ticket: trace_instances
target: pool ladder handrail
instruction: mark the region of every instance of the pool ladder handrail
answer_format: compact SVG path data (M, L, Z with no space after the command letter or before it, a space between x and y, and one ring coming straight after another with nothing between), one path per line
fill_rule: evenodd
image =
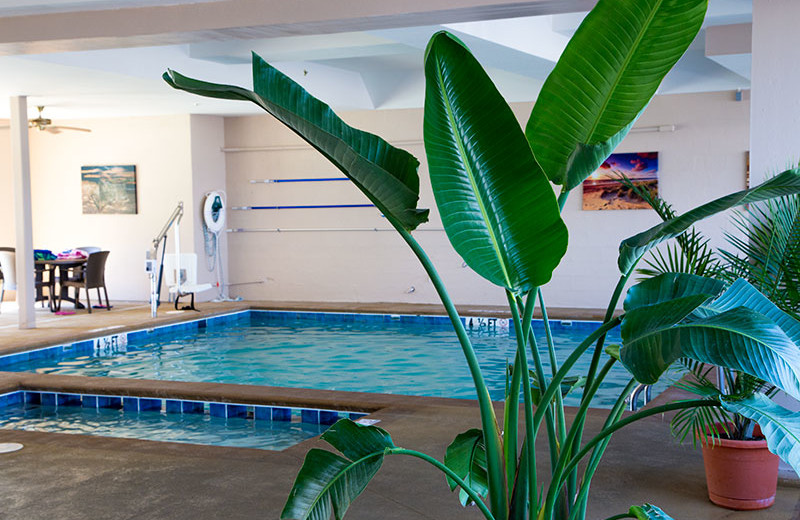
M642 406L646 406L652 399L652 386L641 383L629 394L628 399L627 398L629 411L634 412L640 408L638 404L639 397L643 392L644 396L644 401Z

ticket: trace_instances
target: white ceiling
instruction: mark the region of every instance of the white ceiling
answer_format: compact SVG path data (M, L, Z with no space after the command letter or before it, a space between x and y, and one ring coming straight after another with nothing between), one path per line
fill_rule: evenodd
M0 57L0 97L28 95L30 107L46 105L45 116L58 120L185 113L232 115L258 113L258 109L249 103L206 99L170 89L160 77L167 67L204 80L250 86L250 51L256 52L337 109L379 109L421 107L424 85L422 66L423 54L429 35L444 28L456 34L473 50L509 101L529 101L535 98L539 88L585 13L560 14L408 27L378 28L352 32L250 39L220 38L219 33L205 41L153 47L135 47L34 54L10 54ZM661 94L743 89L749 88L749 53L718 51L706 57L705 29L663 84ZM10 16L84 12L131 6L144 7L164 4L159 0L86 0L79 2L67 0L0 0L0 21ZM752 0L711 0L705 27L751 23ZM8 103L1 102L0 117L8 118Z

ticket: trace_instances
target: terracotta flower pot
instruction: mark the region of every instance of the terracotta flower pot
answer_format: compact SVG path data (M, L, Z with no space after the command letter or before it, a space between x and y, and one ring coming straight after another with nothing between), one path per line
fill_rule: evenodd
M709 497L713 503L726 508L737 510L750 510L768 508L774 503L777 485L779 457L768 450L766 440L743 441L723 439L713 440L707 436L702 445L703 456Z

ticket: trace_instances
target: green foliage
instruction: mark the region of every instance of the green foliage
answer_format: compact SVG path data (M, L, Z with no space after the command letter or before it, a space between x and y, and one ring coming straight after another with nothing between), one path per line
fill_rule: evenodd
M561 200L605 159L635 121L666 74L690 44L702 24L706 0L600 0L581 25L542 89L524 134L490 79L461 42L444 32L433 36L426 53L425 145L436 204L452 245L473 270L506 290L515 325L519 371L513 371L504 419L498 423L471 343L439 274L410 231L427 219L427 211L416 208L419 195L418 160L373 135L347 126L324 104L254 55L254 91L190 79L171 71L164 76L171 85L200 95L253 101L306 140L349 177L386 216L419 259L448 312L474 380L482 429L462 433L448 448L444 464L427 455L395 446L386 431L341 420L321 437L342 454L316 449L308 452L281 518L340 519L390 453L419 457L444 473L451 489L458 488L462 504L474 502L487 520L585 520L590 484L613 431L644 417L667 411L718 406L734 407L733 401L710 392L698 400L673 403L623 417L623 394L609 413L601 432L584 443L583 428L591 401L611 367L620 360L641 381L653 383L672 362L681 358L725 366L751 375L743 387L763 379L796 397L800 396L800 325L745 281L737 281L724 293L719 281L700 276L668 274L632 287L625 301L625 316L612 317L622 290L640 257L659 243L677 237L680 248L696 250L696 268L706 245L688 229L697 221L734 206L800 192L800 171L790 170L756 188L718 199L622 242L618 265L624 274L609 304L609 317L565 358L558 360L550 349L552 373L545 376L540 353L529 332L538 287L548 281L566 249L567 235L549 179L562 187ZM583 402L567 428L561 395L583 386ZM537 472L535 442L546 440L550 449L550 474L541 479ZM622 322L623 347L608 347L611 358L599 367L606 333ZM661 509L646 504L615 518L668 519ZM584 379L567 376L580 357L594 346L597 353ZM522 412L518 406L520 386L525 401ZM529 357L536 376L527 378ZM770 433L780 445L781 433ZM761 409L783 419L782 413Z
M585 387L586 383L586 376L565 376L560 383L560 393L563 398L570 394ZM539 381L539 378L535 372L531 370L530 375L531 381L530 381L533 400L534 404L538 406L540 402L546 386Z
M705 16L706 0L615 0L600 1L584 20L563 52L555 68L543 85L527 125L526 134L537 159L551 181L568 191L577 186L604 161L626 134L639 114L646 106L662 80L695 37Z
M483 432L479 429L472 429L458 435L448 447L445 454L444 463L479 495L485 498L489 493L488 478L486 468L486 453L483 438ZM472 501L462 488L459 492L459 499L462 505L469 505ZM447 476L447 481L451 491L460 486L452 479Z
M747 417L757 422L760 426L763 434L767 441L769 449L791 465L795 472L800 473L800 413L790 411L776 404L765 396L761 394L753 394L746 398L724 397L721 405L729 412Z
M548 281L567 249L567 229L560 216L555 196L543 172L534 158L514 115L483 69L462 43L447 33L441 32L433 36L426 51L426 85L424 138L432 186L443 224L453 247L473 270L496 285L517 291L527 291Z
M743 372L768 381L794 397L800 399L800 324L781 311L744 280L738 280L717 299L708 303L708 294L695 294L632 309L624 317L621 330L623 339L621 360L640 382L654 383L668 366L680 358L685 357ZM669 283L669 277L657 277L644 283Z
M792 320L783 320L789 327L796 318L800 300L797 290L800 279L799 261L796 255L800 233L800 196L790 195L754 204L736 212L732 219L738 234L726 234L729 243L735 248L733 252L721 249L719 256L710 247L707 240L694 228L677 237L674 243L668 244L666 259L657 248L646 260L651 269L638 269L639 274L655 276L662 271L685 272L710 276L731 284L741 277L749 281L763 294L758 296L763 306L775 305L792 316ZM684 358L681 362L687 370L685 380L678 385L692 393L718 402L723 394L722 387L731 398L743 399L762 393L769 396L776 387L747 373L729 370L717 371L716 377L708 377L715 367ZM683 441L691 432L694 444L708 432L714 437L724 434L731 439L744 440L753 438L754 422L741 414L729 414L721 407L686 409L677 413L671 423L672 432ZM634 189L657 213L665 222L674 219L678 216L666 201L638 188L626 178L622 182ZM698 309L697 315L711 315ZM723 379L724 387L718 384L719 377Z
M800 192L800 169L794 169L785 171L760 185L754 188L725 196L710 202L627 239L621 243L618 264L620 272L625 273L630 272L641 257L648 251L660 243L680 235L697 222L701 220L726 210L740 205L762 201L782 196L790 195Z
M638 520L672 520L672 518L665 513L659 508L651 504L645 504L642 506L632 506L629 511L630 516Z
M734 250L721 250L720 255L727 264L723 273L728 279L745 278L784 311L797 318L800 311L800 240L800 196L793 195L751 205L746 209L735 214L732 219L734 225L738 233L727 233L726 238Z
M211 83L189 78L171 70L164 74L164 80L174 88L208 97L251 101L275 117L321 153L353 182L394 225L411 231L427 220L428 210L416 208L419 196L418 160L411 154L390 145L378 136L352 128L343 122L328 106L309 94L295 82L253 53L253 71L254 91L234 86Z
M690 435L694 446L708 434L717 437L722 433L730 436L730 429L728 425L732 418L719 406L712 407L700 407L681 410L675 415L670 424L672 433L682 442ZM716 367L682 357L679 361L690 377L685 378L677 383L677 387L715 403L719 403L722 394L716 383L712 379ZM713 426L717 424L721 425L723 432Z
M292 520L327 520L333 515L336 520L341 519L354 499L364 490L371 479L381 467L385 451L394 447L388 432L374 426L361 426L347 419L341 419L323 434L322 438L343 453L345 458L321 449L310 450L297 477L291 493L281 514L281 519Z
M702 295L707 300L720 295L725 288L725 284L717 280L696 275L681 273L666 273L643 281L632 287L628 292L623 305L625 311L630 312L638 308L657 304L684 297Z
M669 242L662 247L650 250L648 255L643 259L646 266L637 268L637 273L645 277L652 277L667 273L685 273L714 278L725 272L715 251L710 245L710 241L693 226L680 235L676 236L674 242ZM622 175L620 182L639 196L654 210L663 221L671 220L677 217L677 213L667 201L636 184L626 177Z

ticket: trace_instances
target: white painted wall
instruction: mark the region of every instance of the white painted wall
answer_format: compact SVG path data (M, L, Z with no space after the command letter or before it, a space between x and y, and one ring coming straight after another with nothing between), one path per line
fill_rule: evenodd
M251 300L395 302L431 303L438 301L427 277L403 241L392 232L358 231L233 233L229 238L231 279L237 284L235 293ZM747 102L735 102L733 93L658 96L640 119L638 126L677 125L676 133L631 134L617 151L660 151L660 192L680 211L744 187L745 152L749 141L749 107ZM228 153L226 163L229 206L322 204L347 204L369 202L348 183L249 184L250 179L336 176L338 172L318 153L302 145L302 141L268 116L227 118L225 122L225 147L269 147L269 151ZM659 222L651 211L584 212L580 208L580 190L569 199L564 214L571 233L568 253L544 292L550 306L604 308L617 279L616 254L619 241ZM441 227L427 177L426 164L421 138L422 112L417 110L351 112L342 116L352 125L376 133L420 158L421 192L420 207L432 208L431 221L414 233L432 257L456 302L466 304L505 305L504 293L472 273L452 250ZM269 228L298 229L344 227L388 228L387 224L375 209L344 209L231 211L229 215L232 228ZM702 227L717 242L724 218ZM531 105L513 105L519 119L526 121Z
M225 190L225 158L221 148L224 141L224 118L217 116L192 115L190 119L192 190L192 214L197 215L192 247L187 244L187 249L196 252L198 259L198 266L197 270L199 283L217 283L217 272L212 259L212 270L207 269L209 264L205 253L206 239L201 222L204 204L205 194L211 191ZM219 257L222 267L222 272L226 273L228 256L227 251L227 234L223 231L219 236ZM216 288L195 296L202 301L216 297L220 293Z
M0 130L0 157L6 158L6 160L0 160L0 246L5 247L14 247L15 234L14 227L13 186L13 181L11 167L11 161L10 140L9 131L7 130Z
M796 29L796 21L800 15L800 3L793 0L753 0L752 63L751 95L752 99L751 160L754 180L764 179L764 175L773 174L797 165L800 158L800 143L797 136L800 125L800 99L797 86L800 81L800 61L797 56L800 45L800 34Z
M97 246L110 252L106 267L106 280L110 298L120 300L148 300L149 287L143 267L145 251L152 246L152 240L179 201L192 201L190 134L190 116L158 117L70 121L69 125L91 128L92 133L72 132L51 133L31 131L31 156L33 183L34 243L36 248L49 249L56 252L79 246ZM81 165L131 164L136 166L138 213L133 215L109 214L83 214L81 200ZM187 247L192 244L194 225L193 218L184 218L181 224L181 237Z
M198 277L201 282L216 280L216 274L208 272L205 265L201 220L203 196L208 190L224 188L224 158L220 150L223 142L223 118L214 116L183 116L77 120L59 123L93 129L91 133L65 131L58 134L31 130L32 205L34 224L34 247L56 252L79 246L97 246L111 251L106 268L106 278L110 299L115 300L147 301L149 293L149 285L143 269L145 251L152 247L152 241L180 200L185 203L185 213L181 223L182 252L198 253ZM134 215L112 215L82 214L80 166L110 164L136 164L138 213ZM14 233L12 223L10 161L0 161L0 244L13 245ZM7 151L7 130L0 133L0 157L9 155ZM216 290L199 295L201 300L216 297ZM171 231L168 240L168 252L173 250L173 236Z

